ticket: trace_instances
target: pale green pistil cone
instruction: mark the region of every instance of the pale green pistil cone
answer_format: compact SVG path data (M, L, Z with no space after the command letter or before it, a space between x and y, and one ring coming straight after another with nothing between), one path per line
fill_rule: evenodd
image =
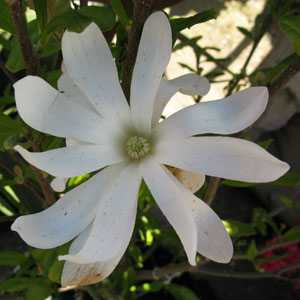
M131 159L135 160L139 160L145 157L149 153L151 149L149 141L146 138L138 136L132 136L127 140L125 145L126 151L126 152Z

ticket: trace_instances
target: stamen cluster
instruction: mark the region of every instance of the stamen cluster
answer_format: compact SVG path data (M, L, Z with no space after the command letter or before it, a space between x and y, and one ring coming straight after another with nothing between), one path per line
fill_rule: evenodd
M134 160L138 160L144 157L149 153L151 148L150 145L149 141L145 138L140 136L132 136L127 140L125 145L126 151L126 152L130 158Z

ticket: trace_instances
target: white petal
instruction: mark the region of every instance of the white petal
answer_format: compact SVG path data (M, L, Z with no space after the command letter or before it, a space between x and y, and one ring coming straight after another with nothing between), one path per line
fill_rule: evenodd
M52 189L57 192L63 192L66 188L66 184L68 180L68 178L63 178L57 177L53 179L50 184Z
M188 171L173 167L168 167L168 168L171 172L180 182L185 187L194 193L195 193L204 185L205 181L205 175L200 173L196 173Z
M110 275L117 265L122 257L124 253L123 252L111 260L89 264L77 264L66 261L62 272L61 283L63 287L69 286L73 286L75 287L93 284L103 280ZM86 230L81 233L72 243L68 254L75 255L84 245L90 233L91 225Z
M204 77L192 73L190 74L186 74L171 80L162 79L160 85L155 102L152 120L153 127L158 122L165 107L174 94L179 91L184 94L189 95L199 95L203 96L209 91L210 85L208 80Z
M88 238L82 249L77 254L61 256L60 259L66 260L74 263L85 264L93 263L101 261L106 261L114 258L126 250L134 228L137 206L137 200L138 192L141 181L141 177L136 167L134 166L128 166L120 175L115 181L113 187L100 202L98 206L95 221L94 221Z
M248 127L256 121L265 109L268 101L268 90L264 87L252 87L223 99L215 101L201 102L183 109L169 117L164 121L158 124L157 129L159 135L166 137L187 137L198 134L210 133L221 134L232 134L240 131Z
M76 84L71 78L68 74L66 70L60 77L57 83L58 90L63 93L64 93L64 96L77 103L92 111L96 111L94 107L84 93Z
M182 186L182 185L177 179L176 183L179 188L184 190L185 196L184 200L188 203L192 212L193 216L197 229L197 252L206 257L214 261L221 263L228 263L231 259L233 255L233 247L231 239L228 234L221 220L213 210L204 202L191 193L189 190Z
M70 32L66 31L63 36L62 41L62 48L64 64L68 74L89 99L99 113L104 117L111 118L111 122L115 121L112 115L116 116L119 121L129 117L129 107L120 85L118 77L118 73L109 47L102 33L96 24L92 23L81 33Z
M49 208L41 212L34 214L22 216L16 219L11 228L12 230L17 231L23 240L29 245L38 248L46 249L56 247L69 241L79 234L91 223L94 218L96 213L95 208L100 199L112 185L113 180L120 172L122 165L116 165L105 169L97 174L86 182L67 193Z
M155 98L164 72L170 58L172 43L172 37L170 25L167 17L161 12L155 12L145 22L141 38L136 61L132 77L130 103L133 117L132 118L137 129L145 133L145 134L150 133L152 116Z
M203 173L212 176L248 182L268 182L276 180L288 171L290 165L277 159L261 147L254 143L249 141L230 137L194 137L181 140L176 139L159 143L156 150L158 159L163 163L180 168L191 171Z
M33 76L27 76L14 84L16 103L18 112L24 121L30 126L40 131L60 137L70 137L89 142L100 142L107 141L111 139L109 134L111 131L109 123L104 121L100 116L80 103L72 100L74 98L65 97L64 94L56 90L41 78Z
M176 183L177 181L165 167L161 166L153 161L145 162L141 167L142 169L142 174L145 181L157 203L161 210L175 230L179 237L187 254L190 264L195 265L196 250L197 242L197 231L192 212L187 201L186 200L187 192Z
M221 220L213 210L204 202L200 199L192 195L188 200L192 200L192 208L197 228L197 239L198 237L197 246L197 251L202 255L214 261L221 263L229 263L233 255L233 247L231 239L228 234Z
M123 154L116 147L108 145L84 145L80 146L65 147L43 152L30 152L20 146L16 146L15 149L25 160L34 166L48 173L53 176L61 177L65 178L70 177L77 176L100 169L106 166L123 161L124 159Z
M65 190L68 179L68 178L57 177L53 179L50 184L53 190L57 192L62 192ZM79 145L90 145L92 144L84 142L71 138L66 138L66 146L69 147Z

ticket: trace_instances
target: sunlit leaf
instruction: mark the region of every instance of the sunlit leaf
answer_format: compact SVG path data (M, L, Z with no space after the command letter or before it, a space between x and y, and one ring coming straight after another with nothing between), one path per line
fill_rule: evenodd
M238 238L240 237L244 237L251 236L256 234L256 231L253 225L248 223L243 223L238 221L232 220L224 220L223 223L227 231L230 235L230 236Z
M253 261L256 257L258 255L258 251L257 249L256 242L253 240L252 240L246 252L246 255L249 260Z

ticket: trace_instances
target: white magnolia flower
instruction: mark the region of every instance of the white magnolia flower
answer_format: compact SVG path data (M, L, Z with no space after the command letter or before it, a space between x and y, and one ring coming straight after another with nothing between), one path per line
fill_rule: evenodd
M232 243L221 221L212 209L176 179L166 165L197 173L204 182L204 174L248 182L266 182L275 180L286 172L290 166L276 158L254 143L236 138L220 136L194 136L202 134L232 134L244 129L253 123L265 109L268 97L267 89L263 87L250 88L225 99L197 104L185 108L158 124L162 110L172 95L178 91L189 94L205 94L208 90L207 80L191 74L168 81L161 78L171 55L171 29L167 18L162 12L156 12L149 17L144 26L132 79L130 103L130 108L119 84L117 72L110 50L101 32L93 23L81 33L65 32L62 41L62 48L65 71L59 80L57 91L40 77L28 76L14 84L18 112L26 123L37 130L67 139L66 147L39 153L32 153L19 146L15 148L28 162L58 178L67 178L103 169L86 182L67 193L53 205L40 213L19 217L11 226L30 246L46 249L56 247L74 239L68 254L59 258L66 261L62 276L62 285L80 285L96 282L108 276L116 266L126 250L134 228L137 206L137 198L140 182L144 179L161 210L177 233L184 247L190 264L195 265L196 252L216 262L229 263L233 253Z

